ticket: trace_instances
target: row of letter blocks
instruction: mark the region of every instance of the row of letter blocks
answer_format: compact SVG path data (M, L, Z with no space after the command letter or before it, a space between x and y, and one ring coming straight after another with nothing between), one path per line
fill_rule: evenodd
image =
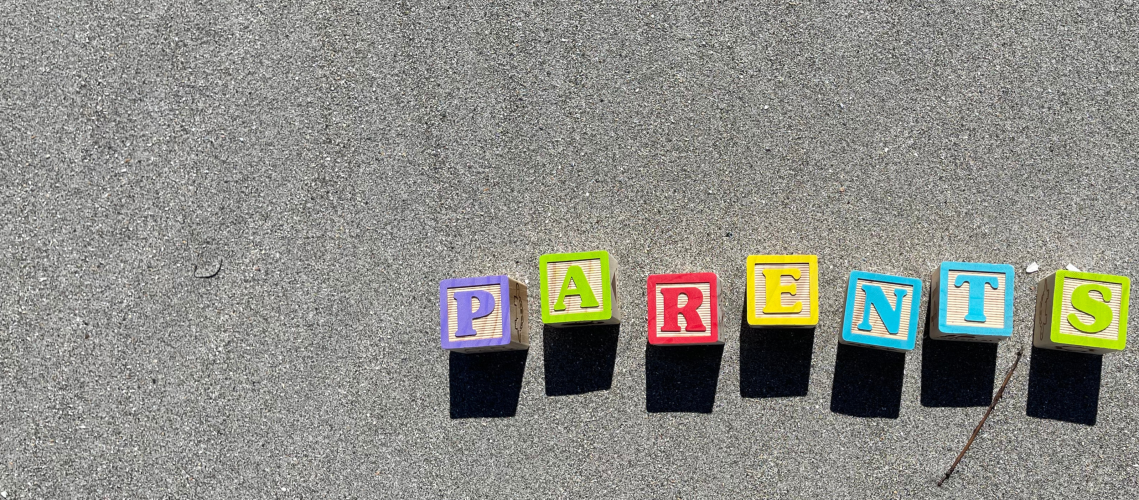
M1038 284L1033 342L1036 347L1103 354L1125 348L1130 285L1127 277L1060 270ZM1012 335L1014 268L1003 264L943 262L932 275L929 338L954 341L998 342ZM504 276L444 280L440 285L442 347L469 352L528 348L527 327L527 286ZM539 260L541 316L544 324L562 327L621 323L617 298L617 261L606 251L543 255ZM853 270L848 281L840 342L887 350L908 351L915 347L923 287L921 279ZM751 256L746 261L746 320L754 328L813 328L819 323L818 261L815 255ZM693 345L721 343L722 310L719 305L720 283L715 272L650 275L647 280L647 322L650 345Z

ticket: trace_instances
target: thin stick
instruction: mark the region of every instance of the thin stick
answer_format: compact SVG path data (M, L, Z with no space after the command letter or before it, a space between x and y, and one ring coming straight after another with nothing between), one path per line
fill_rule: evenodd
M950 467L941 479L937 482L937 486L941 487L944 481L949 478L972 444L1003 394L1012 375L1016 369L1023 353L1023 346L1017 352L1014 362L1008 371L1002 384L983 417L973 431L967 442Z

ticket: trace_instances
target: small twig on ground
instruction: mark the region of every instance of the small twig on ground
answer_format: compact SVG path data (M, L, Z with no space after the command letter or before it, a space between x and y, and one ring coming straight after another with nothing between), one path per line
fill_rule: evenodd
M950 467L941 479L937 482L937 486L942 486L943 482L948 479L964 456L968 450L992 412L994 408L1001 398L1012 376L1018 365L1023 353L1023 346L1017 352L1014 362L1009 369L1003 382L984 415L972 433L967 442Z
M217 269L211 274L202 276L198 276L198 268L197 263L193 264L193 274L195 278L204 279L214 278L219 274L222 267L222 260L219 258Z

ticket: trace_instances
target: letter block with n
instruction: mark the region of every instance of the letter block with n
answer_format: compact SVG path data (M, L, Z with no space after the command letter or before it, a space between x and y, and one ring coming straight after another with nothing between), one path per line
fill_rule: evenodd
M648 314L648 342L654 345L694 345L721 344L719 333L722 315L718 305L719 291L718 276L714 273L665 274L649 275L647 282Z
M541 255L539 262L539 269L541 288L541 316L544 324L556 326L575 326L599 324L620 324L620 314L616 292L617 262L606 250L585 252Z
M1037 303L1033 339L1033 345L1041 348L1102 354L1124 350L1126 343L1126 330L1128 319L1130 281L1128 277L1094 273L1060 270L1037 284Z
M853 271L850 276L846 297L846 309L840 342L874 348L897 351L911 351L915 346L922 288L922 283L920 279L857 271Z
M527 315L528 311L527 286L502 275L483 277L447 279L440 282L440 308L441 342L444 349L465 352L483 352L522 349L528 349Z

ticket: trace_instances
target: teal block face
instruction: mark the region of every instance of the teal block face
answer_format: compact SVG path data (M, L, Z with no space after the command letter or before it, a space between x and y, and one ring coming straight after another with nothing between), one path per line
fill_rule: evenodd
M888 350L911 351L915 346L922 287L921 279L858 271L853 271L850 276L846 299L846 305L841 342Z
M932 292L937 302L931 305L931 326L930 337L934 339L995 342L1010 338L1012 331L1015 269L1010 265L960 262L943 262L935 274Z

